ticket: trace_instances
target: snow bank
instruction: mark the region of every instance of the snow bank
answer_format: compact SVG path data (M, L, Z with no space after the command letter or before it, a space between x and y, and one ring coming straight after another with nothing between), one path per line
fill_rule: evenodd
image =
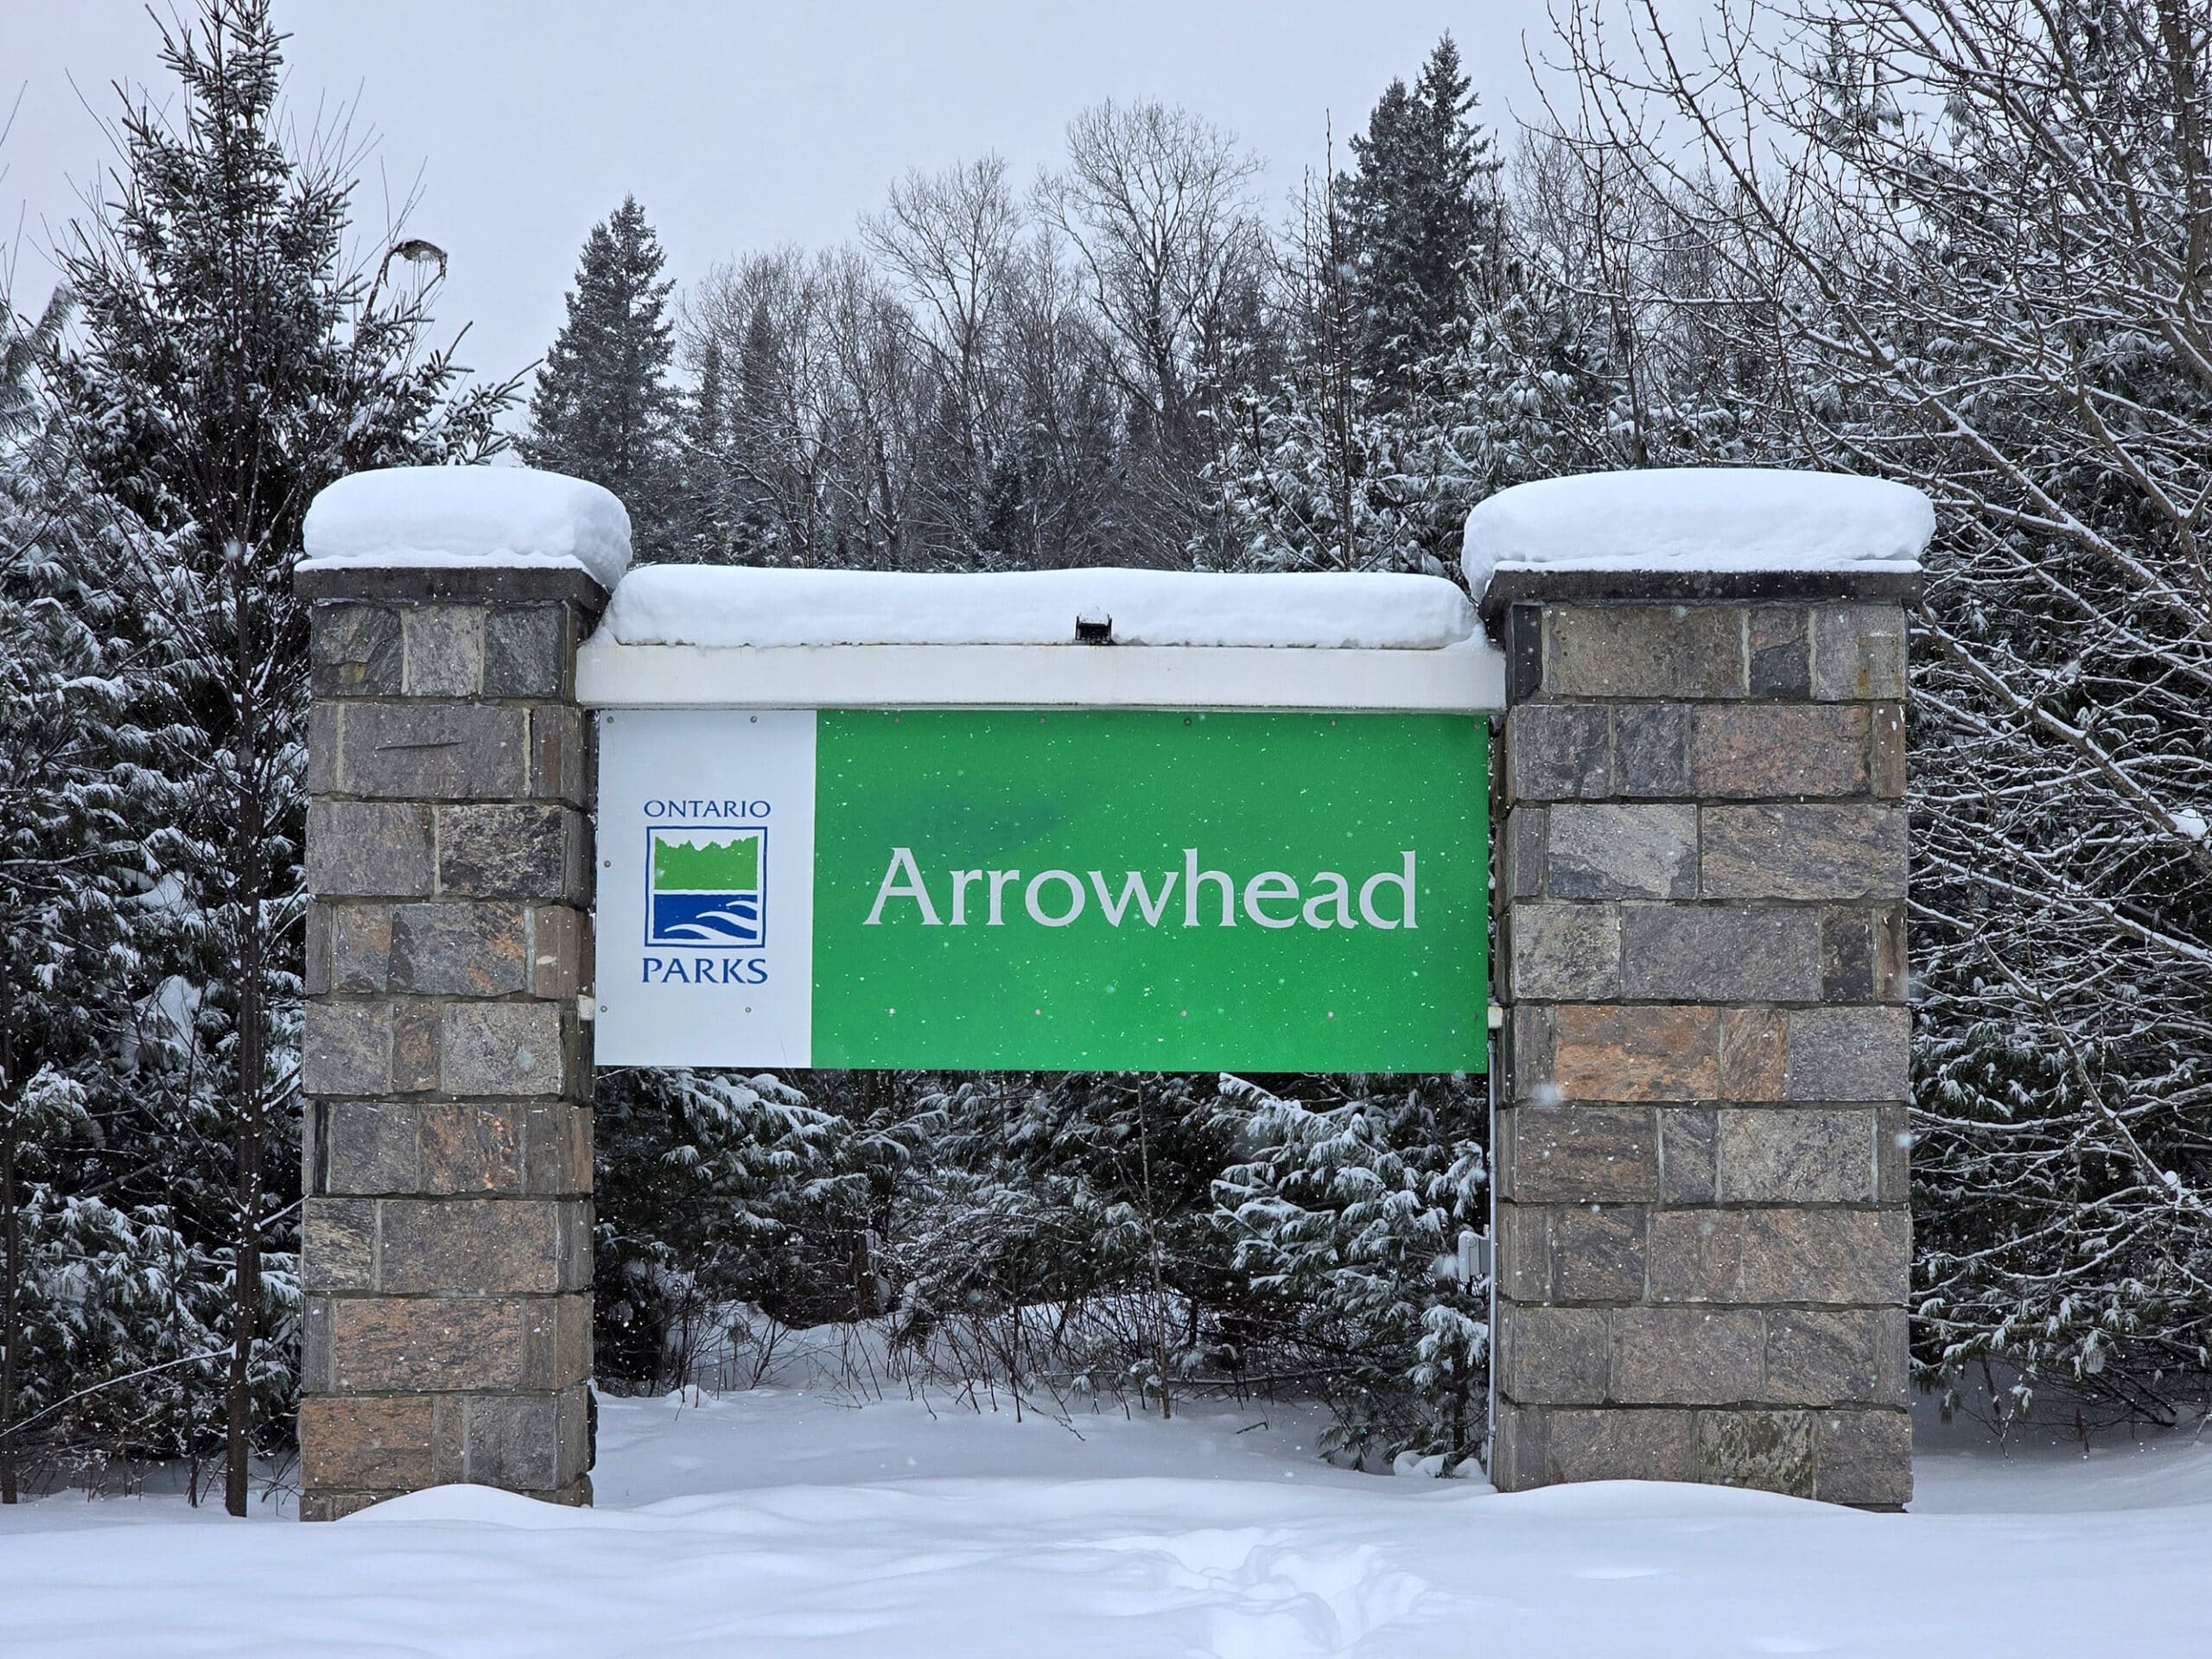
M1943 1451L1944 1433L1924 1433L1912 1514L1881 1516L1733 1489L1611 1482L1500 1497L1476 1483L1360 1477L1314 1460L1315 1416L1281 1402L1184 1402L1170 1423L1113 1408L1014 1415L1003 1394L957 1391L867 1403L773 1388L721 1398L601 1399L596 1511L557 1510L478 1487L440 1487L328 1526L232 1522L216 1504L54 1497L0 1510L0 1652L57 1659L500 1659L518 1655L601 1659L772 1652L785 1659L1143 1659L1184 1654L1232 1659L1703 1658L1734 1655L2181 1656L2204 1652L2204 1541L2212 1524L2212 1449L2184 1430L2139 1448L2114 1431L2094 1444Z
M365 472L344 478L319 493L305 517L303 569L371 567L486 565L582 569L610 590L620 582L631 557L629 516L617 497L597 485L550 472L512 467L416 467Z
M1112 642L1128 645L1428 649L1452 645L1478 636L1472 607L1457 586L1440 577L1382 574L1231 575L1099 569L996 574L923 574L654 565L632 571L615 591L599 637L619 644L751 646L861 645L1055 645L1076 643L1077 623L1110 624Z
M1858 569L1913 569L1935 531L1934 508L1921 491L1886 480L1840 474L1771 469L1683 468L1572 476L1520 485L1482 501L1468 516L1462 563L1471 589L1479 597L1500 569L1744 571Z

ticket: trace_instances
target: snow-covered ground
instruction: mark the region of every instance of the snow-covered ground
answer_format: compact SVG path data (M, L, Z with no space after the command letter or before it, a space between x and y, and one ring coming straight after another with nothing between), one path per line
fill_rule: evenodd
M427 1491L333 1526L300 1527L268 1503L265 1524L237 1524L176 1501L53 1498L0 1513L0 1654L135 1659L189 1655L232 1658L775 1655L783 1659L904 1659L1387 1656L1831 1654L2183 1655L2212 1652L2205 1611L2212 1534L2212 1434L2139 1446L2120 1431L2100 1436L2089 1458L2061 1445L2006 1455L1962 1430L1929 1430L1913 1514L1875 1516L1752 1493L1618 1483L1502 1497L1475 1482L1361 1477L1312 1460L1313 1417L1277 1407L1194 1407L1172 1421L1086 1414L1070 1424L901 1400L863 1407L779 1389L706 1399L604 1402L596 1511L567 1512L476 1487Z

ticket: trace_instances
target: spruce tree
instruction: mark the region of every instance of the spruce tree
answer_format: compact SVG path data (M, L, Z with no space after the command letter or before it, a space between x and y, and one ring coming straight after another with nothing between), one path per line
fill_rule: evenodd
M1384 404L1402 404L1413 395L1420 365L1450 346L1453 327L1473 314L1470 282L1483 276L1497 228L1491 141L1471 117L1477 100L1449 33L1439 41L1411 90L1395 79L1379 99L1364 134L1351 140L1357 166L1339 182L1345 233L1356 273L1358 353L1363 370Z
M204 0L193 21L164 27L161 58L183 93L175 121L143 93L125 107L117 194L79 226L61 261L82 324L56 354L52 375L72 449L132 553L117 569L146 647L162 655L183 686L184 709L165 737L162 768L184 793L164 876L178 914L174 1063L142 1101L148 1144L162 1147L126 1189L176 1209L181 1228L232 1285L226 1400L226 1503L242 1515L256 1427L283 1410L295 1382L289 1331L301 954L307 617L290 582L307 505L325 484L360 467L480 458L493 448L510 387L459 391L461 372L444 353L421 351L430 291L392 270L420 250L406 242L362 270L346 256L354 183L328 145L288 149L277 103L283 61L268 0Z
M631 516L635 554L642 563L677 556L677 448L682 439L682 399L669 378L675 327L665 313L674 281L661 276L666 257L635 197L626 197L620 208L590 232L582 253L575 288L566 297L566 319L546 357L530 404L531 429L518 447L531 464L603 485L623 501Z
M99 1195L111 1163L98 1128L130 1085L121 1056L137 1007L153 989L143 966L149 942L145 902L179 799L158 770L159 721L173 710L157 656L128 640L126 603L112 578L116 546L82 501L83 480L54 442L50 416L36 397L35 365L57 345L67 304L59 296L35 327L0 315L0 1503L16 1503L25 1449L57 1446L79 1425L59 1407L115 1371L144 1369L161 1347L161 1332L124 1308L114 1292L146 1269L143 1222Z

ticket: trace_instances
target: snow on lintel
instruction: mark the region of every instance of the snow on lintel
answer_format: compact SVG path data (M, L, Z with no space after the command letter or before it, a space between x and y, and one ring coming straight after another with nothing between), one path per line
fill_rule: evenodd
M630 519L620 499L598 485L553 473L514 466L397 467L355 474L334 483L317 494L305 518L303 570L356 568L488 566L579 568L611 591L621 579L631 556Z
M1281 647L1402 650L1441 649L1480 638L1471 605L1457 586L1441 577L1380 574L1216 574L1104 568L1017 573L936 574L694 566L651 566L631 572L616 589L597 637L612 644L736 647L868 645L1107 645Z

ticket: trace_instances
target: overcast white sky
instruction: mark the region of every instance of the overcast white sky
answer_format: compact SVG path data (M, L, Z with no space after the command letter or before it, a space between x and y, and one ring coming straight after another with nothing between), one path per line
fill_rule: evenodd
M1543 0L1277 0L1267 4L1186 0L1012 4L984 0L744 3L678 0L279 0L294 115L311 121L318 103L355 105L356 128L376 135L360 206L365 221L422 185L410 230L449 251L452 270L439 307L442 331L473 323L463 359L483 372L512 372L541 353L561 321L562 298L587 229L633 191L658 228L680 283L732 253L791 241L814 246L846 238L895 176L996 149L1024 179L1057 156L1067 119L1096 99L1151 97L1181 104L1231 130L1270 162L1266 200L1274 208L1322 153L1325 119L1333 117L1338 151L1393 75L1411 77L1441 31L1454 33L1491 117L1527 105L1522 35L1540 48L1549 32ZM100 124L118 111L117 79L167 90L154 56L158 35L140 0L0 0L0 123L17 105L0 156L0 248L15 245L14 303L29 310L51 287L50 249L112 153Z

